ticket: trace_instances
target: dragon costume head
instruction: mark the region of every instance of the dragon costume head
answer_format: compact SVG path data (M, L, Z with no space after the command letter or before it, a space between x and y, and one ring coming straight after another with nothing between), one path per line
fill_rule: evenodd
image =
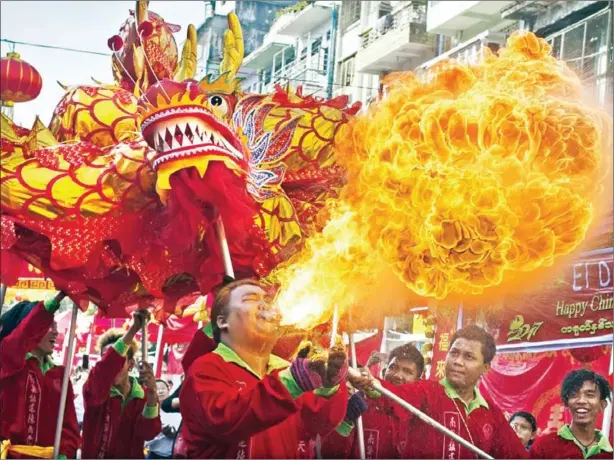
M86 295L109 315L123 315L127 307L157 304L161 313L171 313L184 304L178 299L195 292L207 292L222 279L223 267L220 249L212 224L222 217L236 277L264 276L289 255L299 249L305 236L314 230L313 219L328 197L334 197L344 178L335 163L332 146L335 135L358 107L346 108L347 98L325 101L279 88L271 95L242 94L237 74L243 58L242 32L236 15L229 15L223 55L219 76L195 81L196 30L190 25L179 63L173 60L175 47L168 47L165 61L177 64L169 74L165 65L152 67L156 73L130 74L139 83L131 87L119 78L116 85L84 85L67 87L48 129L39 120L29 131L2 117L2 256L29 261L75 298ZM146 38L156 34L142 34L132 48L152 64L157 56L148 49ZM136 17L126 21L136 31L146 4L139 1ZM11 283L12 264L2 264L3 281ZM115 69L123 55L116 52L112 61ZM160 26L160 43L167 31L166 26ZM128 37L122 37L122 46L127 50ZM127 71L135 69L122 62Z

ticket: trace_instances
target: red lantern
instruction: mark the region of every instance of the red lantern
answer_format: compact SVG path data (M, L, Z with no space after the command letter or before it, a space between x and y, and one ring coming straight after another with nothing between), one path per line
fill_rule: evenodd
M0 71L1 89L0 98L4 106L11 106L15 103L27 102L34 99L39 95L42 88L42 79L38 71L32 66L26 62L21 60L19 53L9 52L6 57L2 58Z

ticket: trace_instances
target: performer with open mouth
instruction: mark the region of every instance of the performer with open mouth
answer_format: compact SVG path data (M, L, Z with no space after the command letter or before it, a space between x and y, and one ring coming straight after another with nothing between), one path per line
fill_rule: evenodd
M189 458L313 458L316 434L326 435L340 424L346 412L347 390L344 383L348 368L346 352L342 345L334 346L325 357L323 353L310 359L297 357L291 364L271 353L279 335L280 312L272 306L262 285L254 280L241 280L224 286L218 293L213 304L211 317L214 337L218 344L216 350L197 359L188 370L181 395L181 409L184 426L184 435Z

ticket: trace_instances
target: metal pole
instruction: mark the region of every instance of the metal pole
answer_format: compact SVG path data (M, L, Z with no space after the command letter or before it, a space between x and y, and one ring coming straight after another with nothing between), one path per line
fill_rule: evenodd
M78 310L78 305L74 302L69 330L67 354L65 361L65 367L62 384L60 404L57 418L54 445L54 453L53 458L58 458L59 454L65 410L68 391L68 387L70 380L70 376L73 358L74 346L73 347L74 342Z
M233 267L227 240L226 237L223 222L220 215L215 221L214 226L215 230L221 250L225 274L230 277L235 278Z
M4 284L0 284L0 313L1 315L4 311L4 304L7 288L8 287Z
M389 390L383 387L380 382L376 380L372 387L384 396L395 402L413 414L421 420L454 440L484 459L493 459L493 457L489 455L460 436L425 414Z
M363 460L366 459L366 455L364 437L364 432L362 420L362 416L359 416L356 422L356 426L358 438L360 458ZM351 361L353 369L357 369L357 362L355 341L353 332L349 332L349 338L351 357Z
M146 320L145 320L143 325L141 341L141 353L142 355L141 360L144 362L148 362L148 337L147 326L148 324Z
M158 369L158 365L160 357L162 345L162 341L164 329L162 325L163 324L160 324L158 330L158 334L157 338L156 349L154 367L154 375L157 375Z

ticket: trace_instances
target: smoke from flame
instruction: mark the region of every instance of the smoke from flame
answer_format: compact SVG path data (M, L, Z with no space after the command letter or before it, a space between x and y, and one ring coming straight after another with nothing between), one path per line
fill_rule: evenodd
M439 64L423 82L410 73L397 75L384 99L353 120L336 138L337 160L347 169L348 181L338 201L328 205L329 220L322 233L308 240L305 249L272 275L281 286L277 298L286 324L307 329L329 319L336 304L342 310L353 305L359 315L369 315L369 308L387 309L390 303L386 296L399 297L398 284L402 284L405 297L445 299L487 295L492 290L513 282L515 274L526 273L549 266L578 247L584 239L593 216L596 197L604 178L605 153L611 148L611 122L603 113L581 103L581 81L562 63L550 56L551 46L531 33L514 33L497 57L485 49L481 65L472 68L452 61Z

